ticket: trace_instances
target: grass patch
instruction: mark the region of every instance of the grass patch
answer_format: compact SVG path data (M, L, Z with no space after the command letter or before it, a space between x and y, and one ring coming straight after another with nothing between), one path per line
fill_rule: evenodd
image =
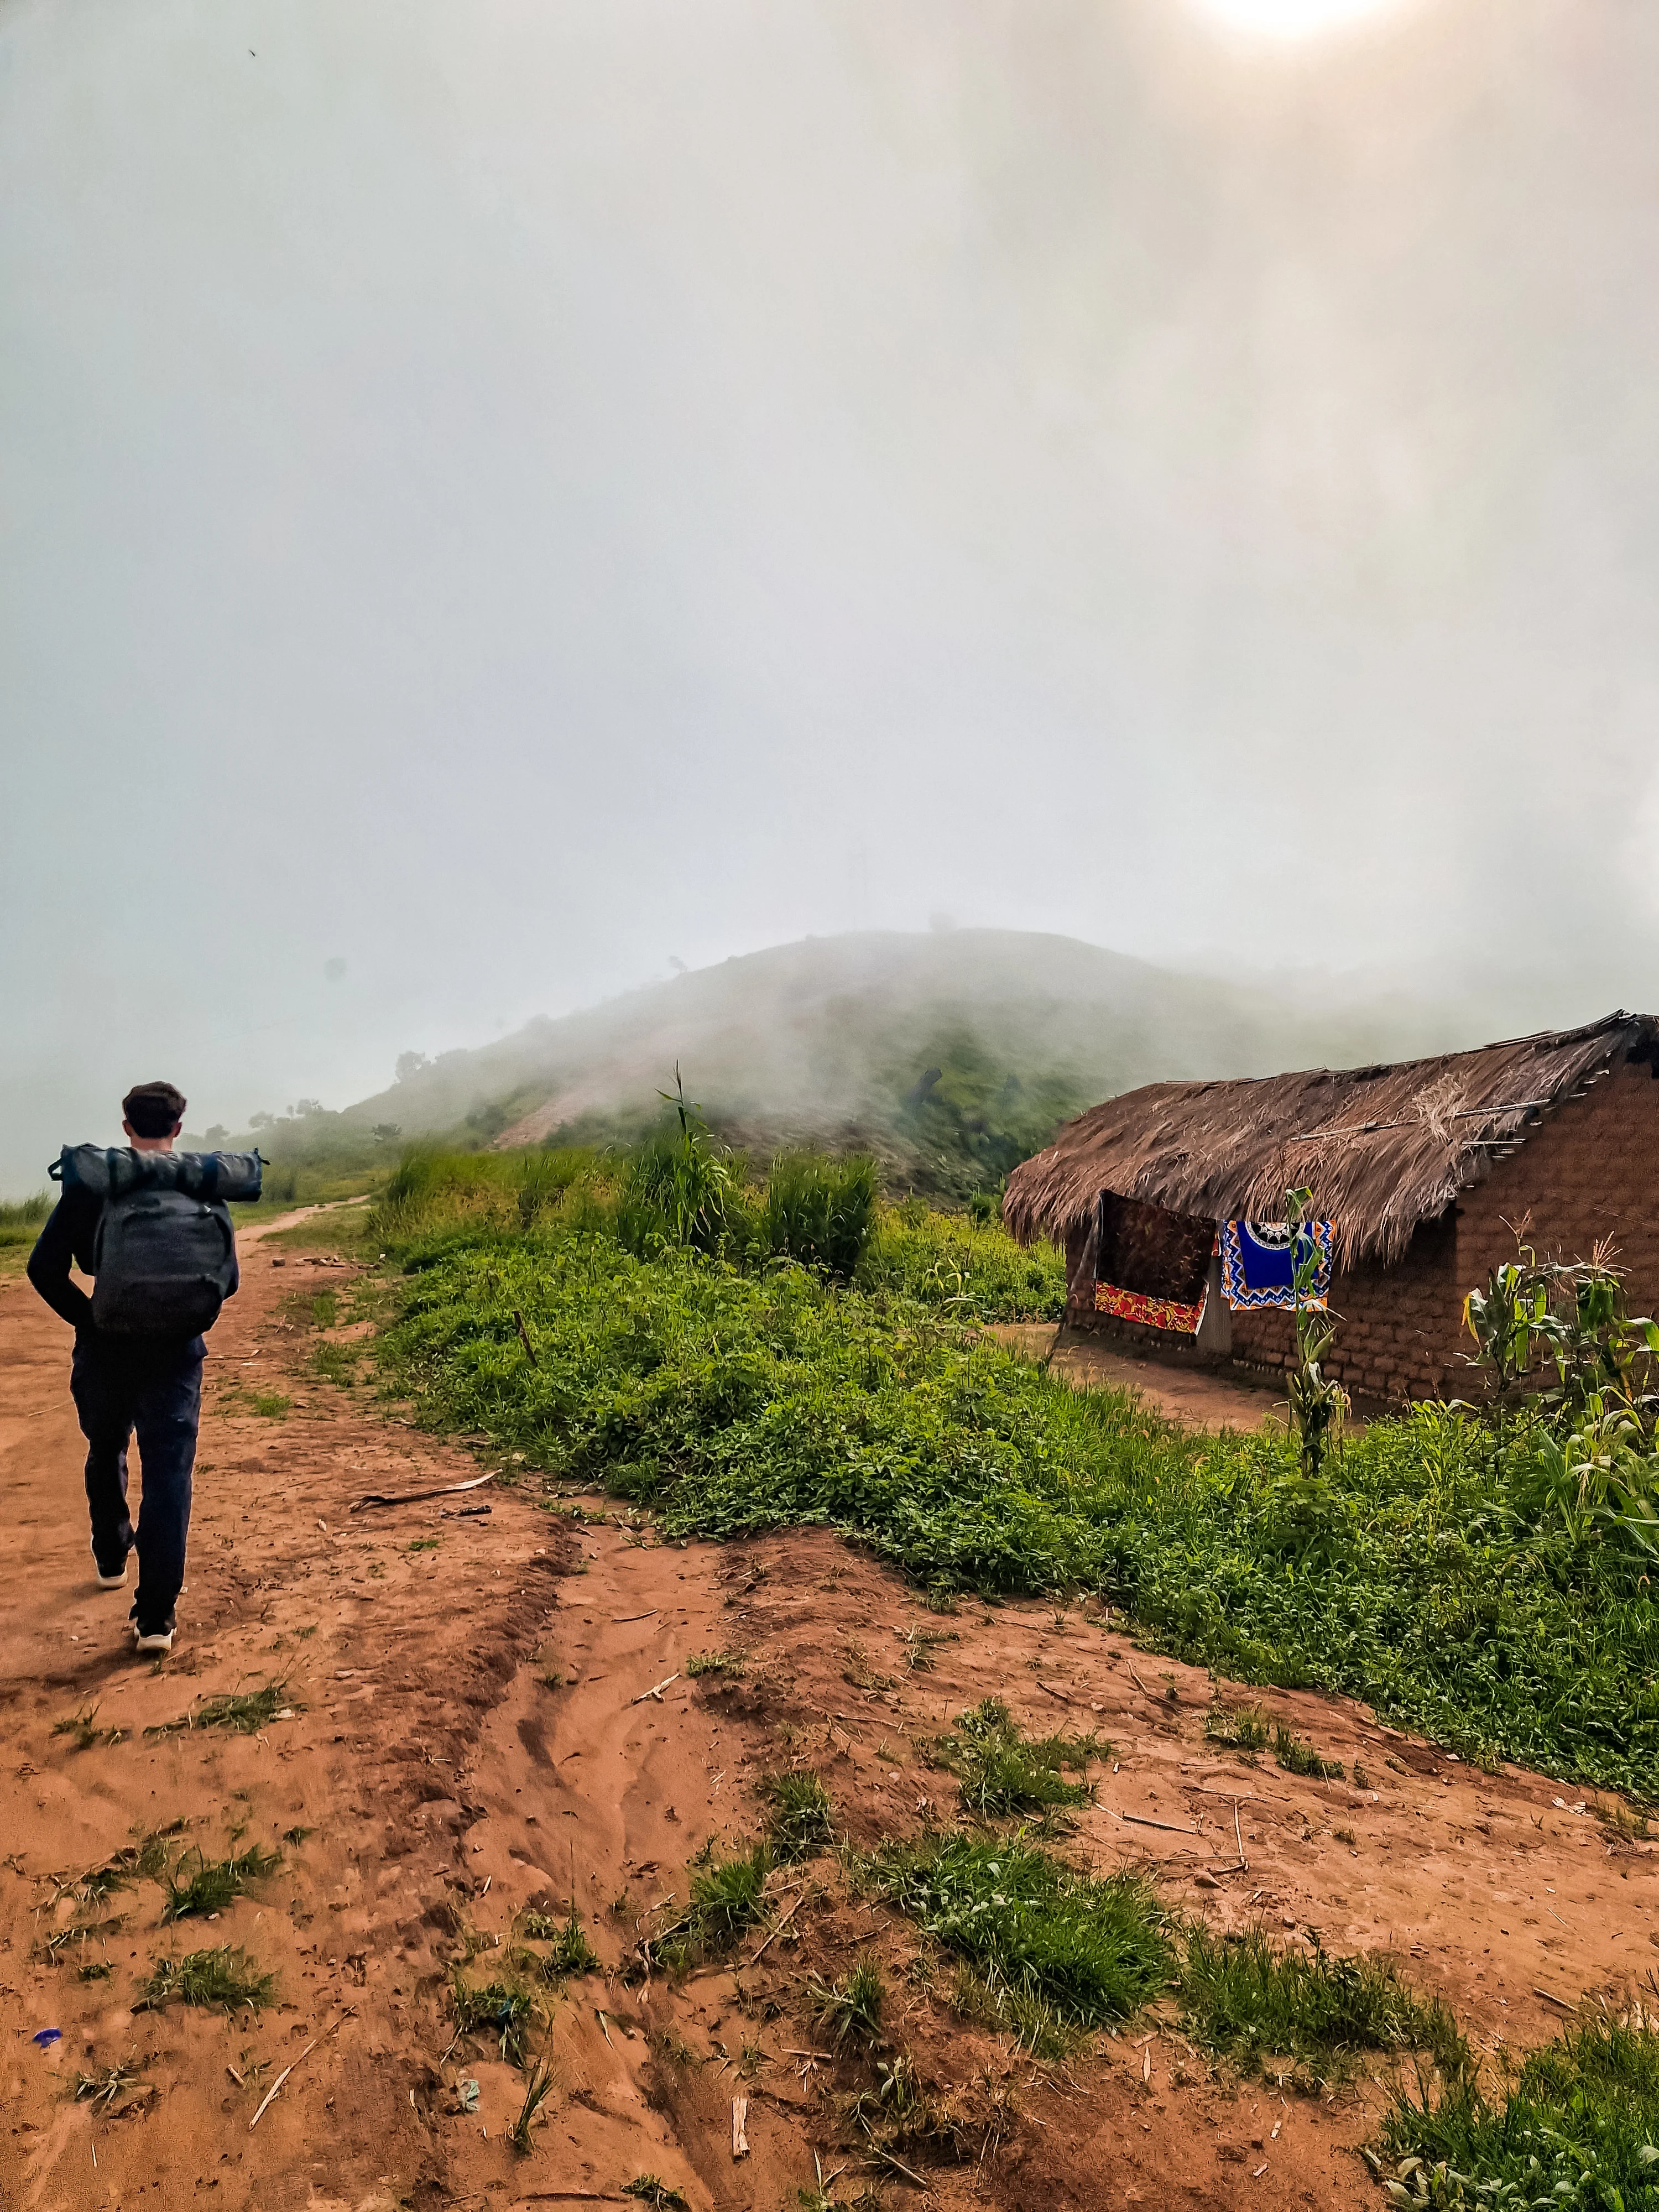
M860 1958L848 1975L831 1984L814 1976L807 1983L807 2002L817 2026L830 2037L838 2050L848 2045L871 2045L880 2039L884 1987L879 1964L867 1954Z
M54 1966L64 1964L66 1956L72 1949L83 1948L89 1942L105 1943L125 1925L124 1917L117 1916L97 1922L78 1922L49 1932L39 1944L33 1955L43 1962Z
M836 1838L833 1802L817 1773L809 1771L773 1773L762 1778L760 1793L766 1808L766 1836L774 1856L783 1863L812 1856L833 1845Z
M131 1889L141 1881L162 1879L169 1862L171 1840L183 1832L187 1823L181 1818L156 1831L148 1832L133 1844L125 1847L103 1863L72 1881L59 1881L58 1895L70 1894L83 1906L95 1907L118 1891Z
M931 1671L934 1666L933 1652L941 1644L959 1640L957 1632L927 1631L913 1625L908 1630L896 1631L904 1654L908 1671Z
M1039 2050L1064 2041L1064 2031L1095 2027L1123 2020L1170 1984L1176 1967L1167 1916L1149 1884L1130 1874L1097 1879L1018 1839L955 1834L888 1848L870 1863L875 1883L896 1906L975 1971L1000 2017Z
M53 1724L52 1733L54 1737L66 1736L71 1739L71 1747L77 1751L87 1751L101 1742L114 1745L123 1741L123 1730L114 1727L100 1729L95 1725L95 1716L100 1708L95 1705L61 1719Z
M305 1705L289 1694L285 1678L254 1692L219 1693L201 1701L191 1713L176 1720L145 1729L146 1736L164 1736L191 1729L218 1728L246 1735L257 1735L277 1717L290 1717L306 1711Z
M222 1911L246 1893L249 1882L266 1877L282 1864L281 1854L255 1845L244 1853L217 1861L207 1861L198 1849L185 1852L164 1877L166 1893L161 1917L164 1925L193 1915L208 1915ZM186 1871L192 1855L196 1862L194 1871Z
M290 1396L281 1392L255 1392L249 1395L247 1401L250 1412L259 1418L275 1420L284 1419L292 1407L293 1401Z
M755 1224L759 1243L772 1256L790 1258L844 1279L852 1277L865 1250L876 1215L878 1171L872 1158L857 1157L836 1162L811 1152L784 1152L774 1160Z
M690 1904L679 1918L659 1932L648 1947L653 1960L672 1971L683 1970L703 1960L725 1954L742 1933L762 1917L765 1909L764 1884L773 1862L769 1846L763 1841L749 1853L723 1860L713 1858L692 1875Z
M319 1379L343 1388L354 1388L357 1376L357 1357L352 1346L331 1342L323 1342L313 1346L312 1368Z
M1276 1762L1282 1770L1302 1777L1318 1779L1341 1779L1346 1773L1342 1762L1323 1759L1307 1741L1299 1738L1281 1723L1273 1724L1273 1747Z
M1258 1708L1213 1705L1206 1716L1204 1735L1208 1742L1253 1755L1266 1748L1270 1740L1270 1729L1267 1719Z
M531 1998L525 1990L497 1980L477 1988L463 1983L458 1972L452 1979L452 1996L457 2036L481 2033L495 2042L501 2057L520 2067L524 2063L526 2038L532 2010Z
M1449 2076L1468 2066L1470 2054L1450 2013L1438 1998L1424 2001L1402 1981L1392 1960L1379 1955L1339 1956L1321 1949L1279 1949L1259 1930L1224 1937L1197 1924L1188 1930L1180 1981L1185 2026L1195 2040L1248 2068L1273 2055L1311 2062L1323 2075L1345 2070L1364 2051L1427 2051Z
M580 1917L574 1907L562 1922L556 1917L532 1911L523 1914L520 1923L523 1935L533 1941L550 1942L552 1947L547 1953L534 1954L541 1972L549 1979L582 1975L602 1971L602 1962L588 1942Z
M686 2212L688 2200L681 2191L667 2185L653 2173L641 2173L623 2185L622 2195L639 2200L655 2212Z
M1072 1737L1059 1733L1035 1740L1024 1735L1002 1702L991 1698L958 1717L951 1735L937 1739L933 1755L936 1762L958 1776L963 1808L985 1819L1079 1806L1092 1800L1093 1790L1085 1782L1066 1780L1066 1773L1084 1774L1090 1761L1109 1756L1110 1747L1096 1736Z
M1590 2209L1648 2206L1659 2196L1659 2037L1638 2005L1623 2016L1591 2016L1523 2061L1498 2096L1490 2098L1465 2074L1450 2080L1443 2092L1400 2095L1385 2122L1381 2140L1390 2160L1418 2161L1387 2185L1394 2203L1431 2203L1455 2208L1555 2206Z
M711 1674L735 1677L742 1674L746 1664L746 1656L739 1650L692 1654L685 1660L684 1670L689 1678L695 1679Z
M148 2093L148 2086L128 2061L123 2060L94 2072L77 2070L74 2087L75 2101L88 2103L95 2112L106 2118L131 2103L135 2097Z
M230 2014L245 2008L259 2008L275 2001L276 1976L260 1972L245 1948L228 1944L157 1961L139 2002L146 2008L159 2008L174 1998L189 2004L222 2008Z

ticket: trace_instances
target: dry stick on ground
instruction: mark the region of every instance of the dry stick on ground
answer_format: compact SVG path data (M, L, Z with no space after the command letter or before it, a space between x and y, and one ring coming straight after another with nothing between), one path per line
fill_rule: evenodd
M680 1678L680 1674L677 1672L629 1701L632 1705L651 1699L661 1702L663 1691Z
M295 2060L282 2071L267 2093L249 2124L249 2131L252 2132L290 2075L319 2043L337 2033L346 2019L355 2016L356 2008L353 2006L348 2008L328 2030L312 2039Z
M595 2202L623 2203L627 2200L620 2194L579 2190L556 2190L526 2191L520 2198L520 2202Z
M1120 1812L1117 1817L1125 1821L1138 1825L1142 1825L1170 1832L1194 1835L1201 1835L1201 1831L1194 1827L1182 1826L1152 1819L1146 1816L1139 1816Z
M424 1489L411 1492L393 1494L368 1493L353 1501L349 1510L354 1513L366 1508L392 1506L472 1490L495 1480L496 1471L493 1470L468 1480Z
M748 2100L744 2095L733 2096L732 2106L732 2155L734 2161L748 2155L749 2148L745 2126Z
M878 2145L875 2148L875 2158L925 2191L929 2185L924 2177L907 2166L890 2151Z
M751 1958L749 1964L754 1966L783 1929L805 1900L804 1891L781 1917Z
M1053 1698L1069 1705L1080 1702L1064 1692L1046 1682L1039 1680L1038 1686Z
M1537 1996L1568 2013L1571 2013L1577 2009L1571 2003L1558 1996L1536 1985L1532 1992Z

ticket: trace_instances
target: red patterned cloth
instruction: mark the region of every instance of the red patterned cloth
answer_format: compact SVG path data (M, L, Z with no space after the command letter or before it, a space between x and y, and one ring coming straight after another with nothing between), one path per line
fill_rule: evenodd
M1172 1332L1197 1334L1205 1308L1205 1299L1188 1304L1131 1291L1104 1282L1096 1282L1095 1304L1097 1310Z

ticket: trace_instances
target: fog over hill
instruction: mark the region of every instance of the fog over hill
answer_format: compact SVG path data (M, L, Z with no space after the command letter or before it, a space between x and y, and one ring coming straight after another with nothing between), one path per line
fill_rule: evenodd
M1244 983L1166 969L1060 935L959 928L924 934L866 933L794 942L689 973L559 1019L542 1019L486 1048L404 1059L392 1086L335 1115L281 1121L264 1134L269 1149L301 1151L381 1128L383 1142L459 1132L474 1142L528 1143L624 1134L651 1119L678 1065L687 1091L723 1132L762 1151L793 1141L870 1146L894 1176L951 1190L993 1181L1083 1104L1160 1077L1267 1073L1289 1066L1398 1055L1471 1040L1451 1012L1306 975Z

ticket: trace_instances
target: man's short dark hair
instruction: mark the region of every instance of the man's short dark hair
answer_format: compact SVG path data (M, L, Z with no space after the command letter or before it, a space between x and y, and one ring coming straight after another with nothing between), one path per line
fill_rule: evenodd
M188 1103L184 1095L171 1083L159 1081L134 1085L123 1100L124 1113L136 1134L149 1139L169 1136L182 1120Z

